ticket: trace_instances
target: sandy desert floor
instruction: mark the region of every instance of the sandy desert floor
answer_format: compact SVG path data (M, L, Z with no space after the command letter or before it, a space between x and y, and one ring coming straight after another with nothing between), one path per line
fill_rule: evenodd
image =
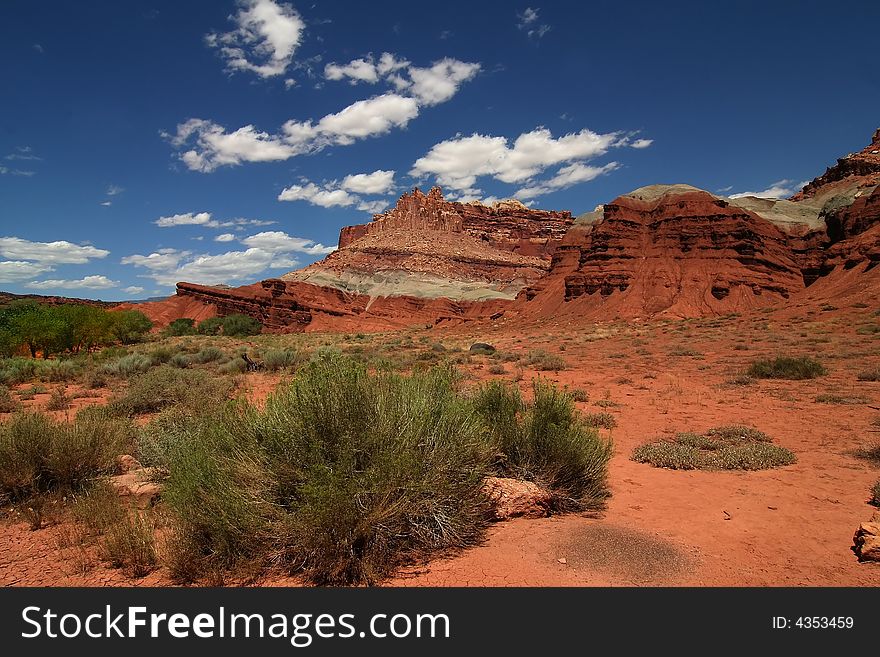
M537 372L505 362L505 374L489 374L489 361L478 357L460 368L474 382L495 376L517 379L525 391L531 377L540 376L588 392L589 400L577 404L584 412L608 411L616 417L617 427L602 432L612 438L616 449L609 468L612 494L606 510L594 516L566 515L536 520L520 519L494 524L482 545L408 569L387 584L399 586L679 585L714 586L880 586L880 564L859 564L851 550L854 530L872 515L868 490L880 477L880 468L851 454L855 449L880 442L880 383L858 381L858 372L880 365L880 338L856 330L877 320L867 307L830 308L802 313L762 312L740 317L606 325L571 326L548 320L534 327L530 337L502 322L490 328L425 329L413 335L465 345L474 340L490 341L503 353L540 348L565 358L568 368L558 372ZM33 533L22 521L10 517L0 524L0 585L157 585L170 583L163 568L135 581L97 561L87 549L68 546L69 521L62 521ZM760 472L672 471L630 461L633 448L656 437L735 423L756 426L796 454L797 464ZM812 356L827 364L829 375L806 381L755 381L743 386L732 382L754 359L781 353ZM276 375L250 374L246 388L251 398L264 398L280 380ZM298 579L264 574L252 584L299 585ZM816 401L822 395L833 394L841 404Z

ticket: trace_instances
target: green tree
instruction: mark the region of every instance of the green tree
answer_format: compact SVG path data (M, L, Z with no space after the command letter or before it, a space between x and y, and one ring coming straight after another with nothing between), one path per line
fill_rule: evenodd
M213 317L206 319L199 323L197 329L199 334L206 335L218 335L223 326L223 318L217 317Z
M223 335L237 337L256 335L260 333L262 329L262 324L257 320L244 314L233 314L223 318Z
M194 320L190 318L180 318L173 321L164 329L163 334L167 336L182 336L195 334Z
M153 323L144 313L136 310L123 310L108 313L111 319L110 325L113 336L123 344L131 344L139 341L152 329Z

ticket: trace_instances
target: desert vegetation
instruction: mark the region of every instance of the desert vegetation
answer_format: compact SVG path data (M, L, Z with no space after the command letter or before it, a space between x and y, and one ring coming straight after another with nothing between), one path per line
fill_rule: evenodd
M687 432L679 433L671 440L660 440L639 446L633 452L632 459L637 462L650 464L656 467L677 470L736 470L759 470L793 464L797 460L792 452L782 447L772 444L771 438L767 434L750 427L732 425L714 428L702 433Z
M778 379L797 380L812 379L826 374L827 370L822 364L810 357L778 356L772 359L762 359L753 362L746 373L753 378L762 379Z

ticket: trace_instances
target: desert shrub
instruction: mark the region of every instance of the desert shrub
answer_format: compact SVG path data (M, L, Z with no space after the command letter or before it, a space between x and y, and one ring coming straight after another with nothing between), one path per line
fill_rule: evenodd
M856 457L870 461L876 466L880 466L880 442L856 449L853 453Z
M87 528L88 532L94 535L101 535L110 527L123 519L126 513L126 509L121 503L118 493L111 487L108 481L96 481L93 485L86 489L83 493L75 495L71 509L73 515L76 520Z
M222 374L231 375L244 373L248 369L246 364L241 358L233 358L233 359L219 366L218 371Z
M175 449L165 498L179 522L175 544L191 558L181 564L191 576L194 557L206 565L234 563L243 557L270 557L304 573L313 581L321 583L375 582L409 558L440 549L470 544L479 537L487 516L481 486L491 455L482 424L467 399L456 392L454 372L441 368L406 376L385 372L372 374L351 359L332 357L314 359L291 383L275 391L262 410L245 404L229 409L225 418L209 422L184 435Z
M748 370L747 374L755 378L764 379L782 379L795 380L812 379L827 373L826 368L820 363L810 357L795 357L779 356L774 359L765 359L754 361Z
M104 364L101 369L102 373L114 376L128 377L149 370L153 365L152 359L145 355L135 353L126 355L114 361Z
M478 390L474 399L475 407L486 423L503 456L502 462L498 464L499 473L536 482L549 490L553 496L553 506L558 510L583 510L600 508L607 496L607 466L612 450L611 443L601 439L595 429L588 427L577 412L570 396L549 383L538 380L533 383L533 401L528 405L522 400L518 389L498 381L489 383Z
M249 316L240 314L233 314L222 318L222 332L224 336L239 337L258 335L262 329L262 324L257 320Z
M263 365L267 371L276 371L288 368L294 366L297 362L297 352L290 349L270 349L262 354Z
M220 377L210 376L204 370L185 370L164 366L160 366L132 379L127 389L111 399L109 407L115 414L129 416L156 412L173 405L181 405L194 412L208 407L222 404L228 397L232 389L232 382Z
M46 404L46 409L52 411L66 410L70 405L70 399L66 393L64 387L60 386L53 389Z
M856 329L856 333L860 335L872 335L880 333L880 325L876 324L863 324Z
M197 327L197 333L204 335L218 335L222 329L223 323L223 318L219 317L211 317L200 322Z
M530 367L538 371L558 371L566 369L567 365L565 360L561 356L554 354L550 354L542 350L536 350L528 353L523 363L525 366Z
M488 369L489 373L497 375L506 374L506 368L501 364L499 363L497 364L490 365Z
M44 361L40 370L41 378L46 381L53 382L66 382L71 381L78 377L81 369L77 363L69 360Z
M613 414L606 412L600 412L596 413L590 413L584 416L584 420L587 425L594 428L601 428L612 429L617 426L617 421Z
M108 375L100 369L88 369L83 372L81 380L82 384L86 389L93 390L106 387L108 383Z
M0 360L0 384L9 385L15 385L34 380L37 376L37 371L40 364L36 361L31 359L17 358L8 358Z
M678 345L671 348L669 352L670 356L685 357L697 357L702 356L702 353L692 348L686 346Z
M823 393L815 396L815 402L820 403L844 405L862 404L867 402L866 398L857 396L847 396L834 393Z
M176 349L168 347L159 347L148 352L147 355L151 360L153 365L159 365L167 363L176 353Z
M730 378L726 382L727 385L732 386L748 386L756 384L756 379L749 375L745 374L741 374Z
M218 347L210 346L202 349L192 356L192 361L200 364L204 364L217 361L223 358L223 353Z
M169 364L173 367L181 369L185 369L189 367L192 363L191 357L186 354L182 353L177 353L169 359Z
M111 417L100 411L80 412L72 422L55 423L46 415L34 413L17 413L7 422L0 426L0 493L12 499L25 499L37 494L58 490L79 490L94 477L112 472L116 466L116 457L130 447L134 431L129 422Z
M575 388L567 391L575 402L589 402L589 394L584 390L580 388Z
M193 319L189 318L180 318L173 321L166 327L162 331L162 335L171 337L180 336L194 335L196 332L194 325L195 323Z
M15 399L6 385L0 385L0 413L10 413L19 409L21 405L19 400Z
M792 464L797 459L789 450L772 444L770 437L754 428L736 425L713 428L701 434L690 432L680 433L672 440L661 440L639 446L633 451L632 458L635 462L646 463L662 468L686 470L694 469L711 470L760 470Z
M880 368L876 367L861 371L857 376L858 381L864 381L873 382L880 381Z
M869 501L870 504L880 507L880 479L871 487L871 497Z
M157 559L154 534L155 530L154 524L146 514L133 510L129 513L125 513L121 519L106 528L99 553L101 558L109 562L113 567L122 568L130 577L143 577L156 567Z

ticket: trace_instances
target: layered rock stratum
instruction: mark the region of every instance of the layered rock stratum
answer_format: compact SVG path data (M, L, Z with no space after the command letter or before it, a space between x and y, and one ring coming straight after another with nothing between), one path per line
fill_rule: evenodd
M848 286L868 280L880 257L880 129L869 146L839 160L790 199L727 198L687 185L650 185L621 196L576 219L570 213L532 209L515 200L492 204L447 202L438 188L404 194L393 208L364 224L341 229L338 249L319 262L279 278L236 288L179 283L176 300L139 306L166 321L179 309L191 315L243 313L256 317L271 331L337 330L375 330L442 321L566 315L594 320L711 316L788 303L821 281L817 289L832 290L837 281Z

